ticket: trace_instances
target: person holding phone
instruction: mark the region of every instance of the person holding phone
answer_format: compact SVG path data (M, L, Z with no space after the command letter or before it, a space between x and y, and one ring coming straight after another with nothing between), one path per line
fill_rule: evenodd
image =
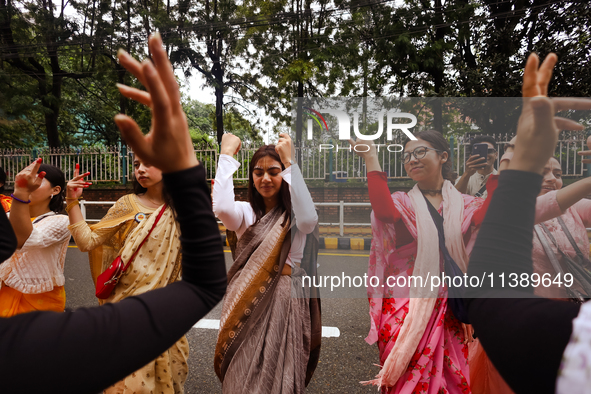
M475 137L470 146L471 155L466 163L465 170L463 174L455 184L456 189L462 193L478 197L486 198L487 194L486 189L486 184L491 174L496 175L498 171L494 168L494 164L497 158L496 142L492 137L484 135Z

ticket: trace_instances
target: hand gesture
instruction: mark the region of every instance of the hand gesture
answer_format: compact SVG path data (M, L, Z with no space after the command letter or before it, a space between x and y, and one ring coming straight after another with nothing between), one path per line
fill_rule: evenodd
M78 163L75 165L74 176L67 184L66 189L66 199L79 199L81 196L84 188L86 188L92 184L91 182L86 182L83 178L91 174L87 172L79 176L79 170L80 168Z
M591 108L591 100L566 98L558 98L551 100L547 98L548 87L557 58L555 54L550 53L538 69L539 61L537 55L531 54L528 58L524 72L522 94L524 99L522 113L519 120L515 144L514 155L509 167L513 169L540 173L554 151L558 137L559 132L564 129L581 130L583 126L570 120L554 116L556 111L569 110L582 110Z
M148 42L153 61L145 60L140 63L123 50L119 50L118 57L121 65L134 75L147 88L147 92L121 85L117 85L123 95L151 107L152 113L152 123L150 132L145 137L136 122L128 116L120 114L115 117L115 121L121 131L124 138L144 163L157 167L164 173L179 171L198 165L189 133L186 116L181 105L179 88L172 67L162 46L162 41L159 33L155 33L150 37Z
M287 133L279 133L280 138L275 148L276 152L278 153L282 162L286 168L291 165L292 155L292 141L290 137Z
M225 154L231 156L236 155L239 151L241 147L241 142L240 138L230 133L225 133L222 137L220 152L221 154Z
M43 172L38 173L42 160L40 157L18 173L15 178L15 194L19 194L23 196L25 194L29 195L40 187L44 178L46 173L42 171Z
M473 175L480 169L484 168L486 165L487 159L482 157L479 155L471 155L467 161L466 160L465 171L469 177Z
M350 139L349 142L353 150L357 155L366 160L369 158L376 157L377 159L377 153L376 148L374 145L374 141L369 141L360 139L354 140Z

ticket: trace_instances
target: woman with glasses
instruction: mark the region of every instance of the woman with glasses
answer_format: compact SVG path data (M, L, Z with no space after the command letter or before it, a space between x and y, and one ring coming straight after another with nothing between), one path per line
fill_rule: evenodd
M371 329L366 341L371 344L378 342L380 362L383 367L376 379L370 382L385 388L388 393L411 392L415 391L461 393L471 392L468 363L468 342L472 341L471 326L461 323L453 313L462 314L463 304L448 296L448 287L412 286L402 288L392 285L411 276L427 280L429 274L441 277L440 272L452 275L444 266L443 261L453 259L459 272L466 272L469 255L475 241L477 231L484 217L490 196L496 185L497 177L492 175L487 185L490 194L487 200L460 193L449 180L452 175L449 146L441 133L431 130L415 133L417 139L405 142L402 159L406 172L417 183L409 193L397 192L391 195L387 183L387 175L381 169L375 148L364 141L350 142L354 146L360 144L371 146L359 148L358 156L365 158L370 199L373 211L372 224L373 239L368 276L379 278L380 284L367 289L370 305ZM559 215L558 211L545 213ZM438 231L435 220L441 225ZM395 277L397 282L386 280ZM452 304L457 307L452 313ZM445 248L437 247L443 243Z
M370 199L373 211L372 224L373 239L368 276L376 276L385 283L368 290L370 302L371 329L366 341L371 344L377 342L383 369L372 383L389 388L388 393L409 392L416 390L460 392L469 387L468 351L469 327L460 323L448 309L447 294L423 294L417 299L417 289L407 290L405 295L385 281L387 277L410 276L439 270L440 258L438 233L429 210L429 204L443 217L445 244L452 258L465 273L467 267L468 255L480 222L478 211L483 208L483 200L459 193L450 181L451 175L450 149L440 132L429 130L414 134L417 139L405 142L402 159L406 172L417 184L409 193L397 192L391 195L387 183L387 175L382 171L374 148L359 154L366 162Z

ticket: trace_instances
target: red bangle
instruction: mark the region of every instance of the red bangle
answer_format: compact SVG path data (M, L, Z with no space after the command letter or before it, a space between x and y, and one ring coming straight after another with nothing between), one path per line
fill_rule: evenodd
M12 199L13 199L24 204L28 204L32 202L31 201L30 198L28 201L24 201L14 196L14 194L11 194Z

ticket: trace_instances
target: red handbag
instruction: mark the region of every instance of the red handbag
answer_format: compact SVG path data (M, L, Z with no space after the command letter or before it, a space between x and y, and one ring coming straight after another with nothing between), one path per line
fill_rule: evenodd
M146 241L157 224L163 213L168 206L165 204L159 213L152 227L142 242L131 257L125 267L121 258L119 255L106 270L97 277L96 290L95 294L98 299L107 299L112 293L120 278L126 271L138 252Z

